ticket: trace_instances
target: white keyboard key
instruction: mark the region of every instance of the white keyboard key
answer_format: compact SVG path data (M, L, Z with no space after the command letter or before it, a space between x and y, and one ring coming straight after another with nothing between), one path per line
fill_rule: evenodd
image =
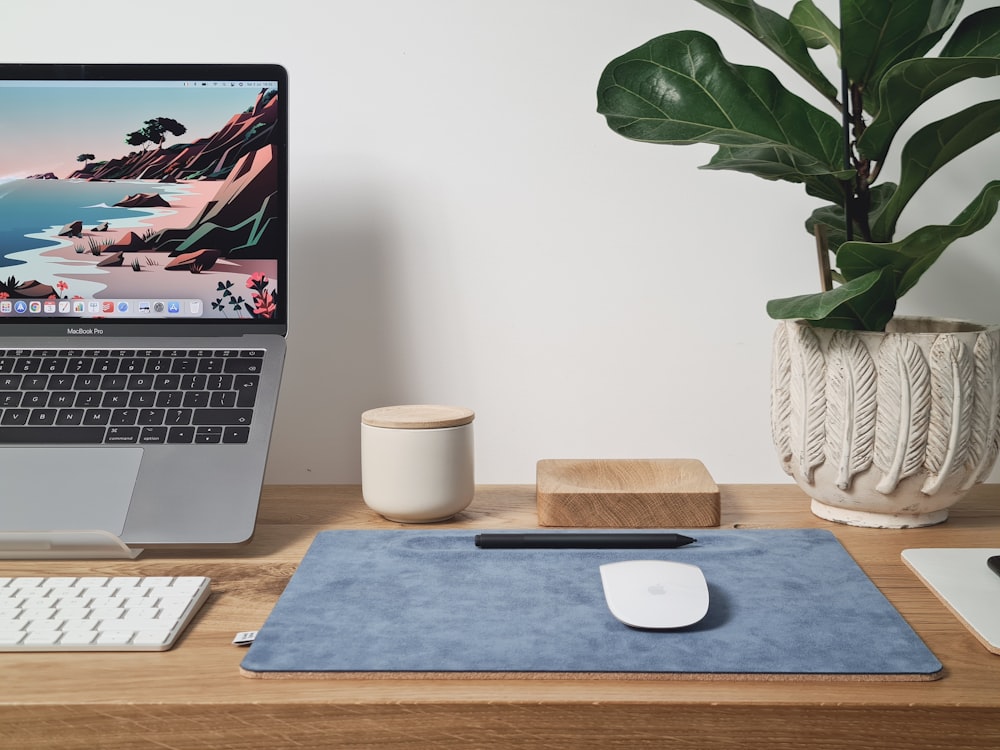
M119 650L165 650L171 648L210 594L210 580L203 577L92 577L75 578L63 576L58 578L22 577L0 578L0 651Z
M49 646L53 645L59 640L61 633L57 631L49 631L45 632L28 632L22 643L27 646Z
M163 629L157 630L150 629L138 631L133 639L133 643L137 645L160 646L168 642L171 634L171 629Z
M70 631L63 634L58 644L63 647L74 646L86 646L93 643L98 634L97 631Z
M129 643L134 635L134 631L130 630L120 631L103 632L99 633L95 643L99 645L124 645Z

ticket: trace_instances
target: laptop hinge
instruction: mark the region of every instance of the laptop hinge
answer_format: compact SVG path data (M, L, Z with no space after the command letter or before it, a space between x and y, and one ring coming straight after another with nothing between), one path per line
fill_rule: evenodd
M45 559L68 558L95 559L135 559L143 550L128 547L119 537L107 531L102 530L76 531L52 531L0 532L0 559Z

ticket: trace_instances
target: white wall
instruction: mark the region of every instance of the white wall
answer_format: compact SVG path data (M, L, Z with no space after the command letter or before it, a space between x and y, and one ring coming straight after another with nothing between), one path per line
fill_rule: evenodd
M614 135L595 112L595 83L608 60L663 32L696 27L716 36L734 61L783 69L757 42L694 2L651 0L384 0L370 3L304 0L220 2L181 0L143 6L121 0L36 0L6 5L0 15L0 55L7 61L169 62L184 59L282 62L291 80L291 279L297 302L291 314L289 352L267 482L358 482L358 420L363 409L395 403L450 402L476 409L478 481L531 483L540 457L697 457L719 482L788 482L774 459L767 427L771 322L763 311L766 299L815 291L814 246L800 224L816 204L795 187L731 173L698 171L713 149L638 145ZM986 231L954 246L903 303L901 310L1000 322L1000 219ZM1000 143L996 137L936 177L944 191L919 206L921 217L949 221L997 170ZM971 96L967 86L946 100L960 104ZM1000 94L996 78L976 89ZM791 1L771 0L771 7L787 11ZM989 3L966 2L966 14Z

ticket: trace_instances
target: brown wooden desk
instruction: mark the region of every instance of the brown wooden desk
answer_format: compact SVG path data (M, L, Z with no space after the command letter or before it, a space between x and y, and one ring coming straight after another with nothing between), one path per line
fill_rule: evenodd
M785 748L1000 748L1000 656L991 655L903 565L899 552L908 547L1000 547L1000 486L977 487L940 527L902 531L868 530L833 525L811 516L805 496L794 486L722 486L722 527L820 527L832 530L945 665L944 678L930 683L517 680L252 680L239 676L238 667L245 651L230 644L235 633L260 627L317 531L330 528L396 528L364 507L357 487L266 487L254 541L238 549L203 553L148 552L135 561L0 562L1 575L207 575L213 579L213 595L177 647L165 653L0 654L0 747L22 750L44 747L74 748L197 747L224 748L484 747L527 748ZM434 527L515 528L536 526L533 486L481 486L471 507L454 521Z

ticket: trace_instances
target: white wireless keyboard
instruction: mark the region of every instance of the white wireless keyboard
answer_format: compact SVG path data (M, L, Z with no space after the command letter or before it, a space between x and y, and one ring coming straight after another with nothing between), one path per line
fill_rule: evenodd
M170 648L210 594L210 578L183 575L179 577L0 577L0 651L162 651Z

